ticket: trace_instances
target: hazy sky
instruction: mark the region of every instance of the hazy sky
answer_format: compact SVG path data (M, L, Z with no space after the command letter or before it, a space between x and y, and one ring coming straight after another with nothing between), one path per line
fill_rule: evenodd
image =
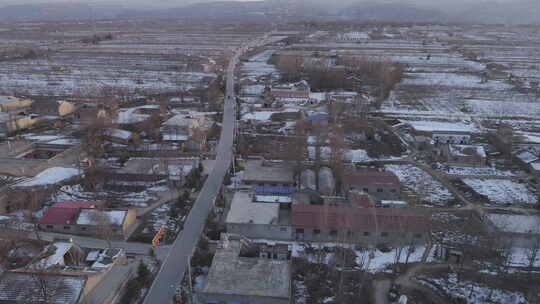
M483 3L495 2L504 3L524 1L522 0L279 0L284 2L291 1L315 2L321 5L329 4L330 8L339 9L347 5L354 3L384 3L393 2L402 4L413 3L419 7L442 10L448 12L465 10L471 5L476 5L476 7L481 7ZM97 5L120 5L125 8L138 9L151 9L179 7L189 4L200 2L225 1L264 1L262 0L0 0L0 7L7 5L28 4L57 3L85 3Z
M220 1L218 0L154 0L150 1L146 0L0 0L0 5L13 4L42 3L102 3L104 4L109 3L129 5L134 4L138 5L143 4L150 5L157 4L161 6L177 6L192 3L206 1ZM349 3L354 2L402 2L409 2L421 4L437 5L438 4L464 3L493 2L506 2L517 1L515 0L334 0L330 3L337 4L335 3L345 2ZM228 1L263 1L261 0L225 0ZM308 2L313 1L321 2L321 0L303 0Z

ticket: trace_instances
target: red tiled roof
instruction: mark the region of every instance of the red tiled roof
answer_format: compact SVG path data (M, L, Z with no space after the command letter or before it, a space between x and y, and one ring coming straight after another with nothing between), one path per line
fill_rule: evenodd
M39 220L39 224L45 224L43 225L54 224L58 225L67 224L71 224L75 223L80 210L80 209L85 208L94 208L96 204L95 202L83 201L62 201L48 208L43 215Z
M430 222L428 217L416 214L409 210L398 208L360 208L337 206L298 204L292 206L292 212L291 225L297 227L328 228L333 229L348 228L362 230L372 230L376 229L385 230L389 230L428 231L430 228Z
M52 207L63 208L92 208L96 206L95 202L88 201L84 201L80 200L81 201L74 200L70 200L72 201L65 201L59 202L53 205Z
M345 176L346 183L350 185L379 185L394 186L399 187L400 183L399 179L394 173L385 171L384 172L372 171L364 172L366 171L355 171L351 172L347 172Z
M272 90L272 96L276 98L309 98L309 92L303 91L282 90L281 90Z
M67 224L72 224L76 222L76 219L80 210L79 208L64 208L50 207L39 220L39 224L54 224L58 225Z

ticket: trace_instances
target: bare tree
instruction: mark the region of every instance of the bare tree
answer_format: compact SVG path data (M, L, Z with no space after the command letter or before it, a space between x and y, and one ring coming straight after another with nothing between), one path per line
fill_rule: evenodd
M333 132L329 139L330 149L330 164L333 170L334 175L336 180L336 189L341 189L341 184L342 186L345 171L344 164L344 160L347 149L347 145L345 141L345 137L343 129L338 125L334 125Z
M531 239L532 243L531 245L527 250L527 258L528 266L531 270L531 274L535 272L531 269L537 265L538 265L536 261L540 259L540 236L534 236L532 240Z
M97 236L107 241L108 247L112 249L112 238L116 235L115 230L116 228L112 220L108 214L101 210L96 210L96 212L90 213L90 217L89 219L96 228L96 232Z
M29 288L34 291L29 295L31 298L29 303L38 303L51 304L56 302L55 298L69 291L69 285L64 281L63 277L57 276L52 275L50 271L44 268L46 266L40 266L33 268L31 274L32 280L29 284Z
M92 160L99 159L104 155L105 151L105 131L108 126L104 121L95 119L97 120L95 122L87 126L82 131L81 143L82 149Z
M39 218L35 216L34 211L39 210L42 206L42 201L38 192L36 191L30 190L25 193L27 200L27 206L24 212L25 217L32 223L34 232L37 240L41 240L41 236L40 236L38 224L39 222Z

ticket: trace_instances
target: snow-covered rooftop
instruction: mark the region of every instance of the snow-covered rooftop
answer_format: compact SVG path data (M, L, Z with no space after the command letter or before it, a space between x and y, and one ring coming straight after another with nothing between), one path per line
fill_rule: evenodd
M486 157L486 153L484 147L479 145L449 145L449 150L451 155L460 156L471 156L474 154L484 158Z
M128 211L121 210L105 211L101 211L94 209L82 209L80 213L76 223L79 225L100 225L104 224L100 222L99 218L102 214L108 218L108 222L113 225L122 225L125 217Z
M168 141L186 141L190 138L189 137L188 135L180 134L163 134L163 140Z
M255 195L255 200L256 202L267 203L290 203L292 202L292 198L288 196L265 195L264 195Z
M525 163L531 163L536 161L540 158L539 157L530 151L522 151L516 155L516 157Z
M473 126L458 122L450 122L428 121L401 121L410 124L416 131L427 132L446 132L453 133L451 132L466 133L473 133L477 129Z
M129 139L133 134L132 132L126 130L118 129L111 129L113 128L105 130L105 134L108 136L118 138L125 140Z
M271 224L278 221L279 211L279 203L256 203L252 202L249 192L237 192L234 196L226 221L228 223L241 223L245 224L249 223L254 224Z
M20 187L28 187L48 185L53 185L72 178L76 176L80 175L79 170L74 168L57 167L53 167L45 170L40 173L34 177L26 181L20 183L15 186Z
M45 267L45 268L56 265L63 265L65 264L64 260L64 256L69 250L73 245L72 243L64 242L56 242L49 247L47 248L51 248L51 247L55 248L55 252L51 255L39 262L39 265Z

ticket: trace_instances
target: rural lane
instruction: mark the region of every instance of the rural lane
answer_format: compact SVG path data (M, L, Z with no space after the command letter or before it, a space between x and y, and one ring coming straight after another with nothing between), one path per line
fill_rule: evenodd
M246 49L243 47L235 53L230 61L227 70L227 78L222 127L215 165L211 173L208 177L184 224L184 229L177 237L172 245L166 258L162 263L159 272L145 298L144 304L165 303L171 303L187 269L188 262L194 252L205 225L206 220L222 185L225 176L230 167L233 156L233 147L236 110L234 76L235 68L240 55Z

